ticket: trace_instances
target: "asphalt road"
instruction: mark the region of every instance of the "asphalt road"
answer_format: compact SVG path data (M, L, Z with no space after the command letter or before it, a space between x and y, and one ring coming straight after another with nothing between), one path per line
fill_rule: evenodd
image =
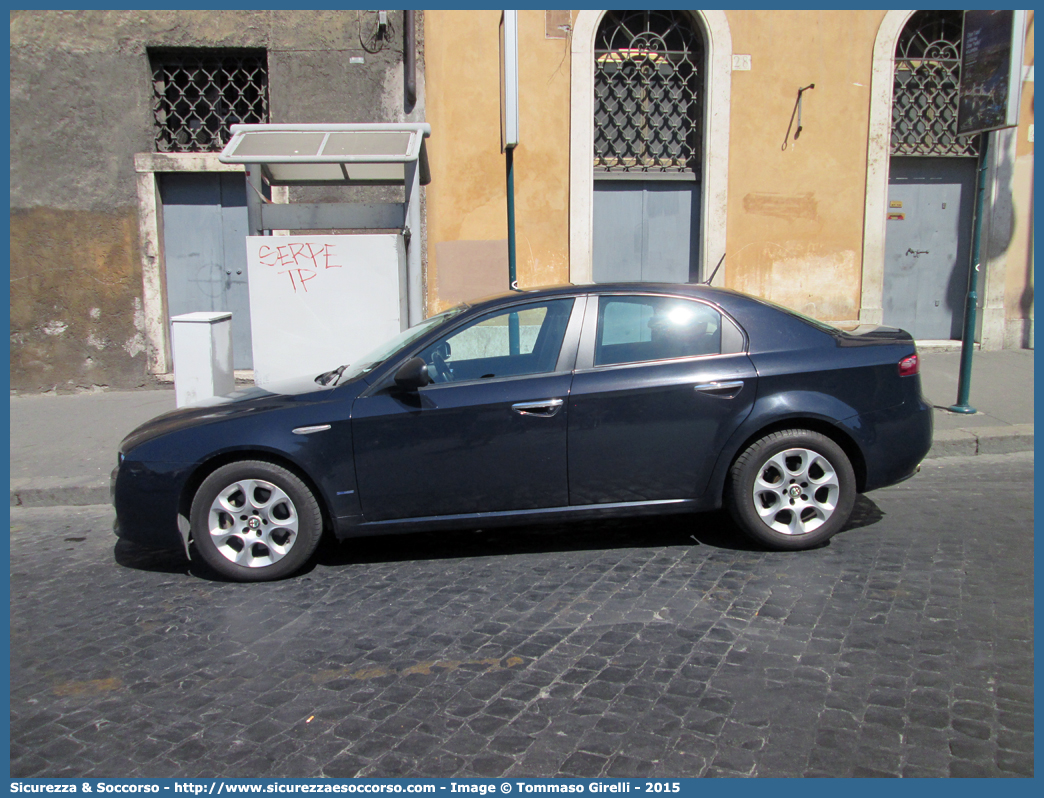
M149 552L115 540L107 507L11 510L11 775L16 777L521 776L1031 776L1033 772L1033 459L1030 453L933 460L915 480L862 498L851 526L819 550L788 555L749 548L723 514L568 527L404 536L323 546L316 567L293 580L245 586L219 581L174 552Z

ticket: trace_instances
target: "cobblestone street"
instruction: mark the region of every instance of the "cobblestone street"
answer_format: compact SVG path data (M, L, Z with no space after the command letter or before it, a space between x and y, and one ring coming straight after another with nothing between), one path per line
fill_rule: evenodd
M176 552L149 552L115 540L109 508L11 509L11 772L15 777L526 776L1032 776L1033 771L1033 458L1028 454L932 460L913 481L861 497L851 526L818 551L784 554L750 548L724 514L555 527L424 534L324 544L315 567L297 578L265 585L220 582Z

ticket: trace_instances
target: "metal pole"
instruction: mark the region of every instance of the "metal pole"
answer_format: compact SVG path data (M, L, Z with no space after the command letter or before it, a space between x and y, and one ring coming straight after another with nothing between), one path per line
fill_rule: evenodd
M518 291L516 266L514 195L513 156L513 146L505 149L507 177L507 208L508 240L509 290ZM509 318L509 350L511 355L517 355L520 351L520 338L519 319L517 313L510 313Z
M264 234L262 215L263 191L262 164L247 164L245 168L245 177L247 184L246 194L248 218L248 236L260 236Z
M972 268L969 278L969 286L966 300L964 329L962 343L957 402L948 408L952 412L964 414L973 414L978 411L969 404L970 389L978 297L977 293L981 262L981 235L988 162L987 156L991 134L988 130L982 134L982 139L977 176L977 190L972 255Z
M405 220L404 241L406 248L406 268L404 277L406 296L406 312L401 314L401 322L403 330L418 323L423 319L423 274L421 258L421 220L420 165L419 160L405 163Z

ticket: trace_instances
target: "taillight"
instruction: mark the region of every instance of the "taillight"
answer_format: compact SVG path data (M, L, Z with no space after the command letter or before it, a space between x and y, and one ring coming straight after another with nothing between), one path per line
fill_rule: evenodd
M899 373L901 377L917 375L919 372L919 358L916 353L901 360L898 365Z

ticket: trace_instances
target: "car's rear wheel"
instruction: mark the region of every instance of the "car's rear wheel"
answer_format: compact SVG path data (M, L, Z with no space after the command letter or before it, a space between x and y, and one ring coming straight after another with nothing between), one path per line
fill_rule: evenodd
M730 471L726 494L727 503L734 518L744 532L759 543L778 550L800 550L820 545L840 530L851 516L856 492L854 471L848 458L839 445L824 435L809 430L791 429L770 434L752 444L735 461Z
M308 561L317 547L322 531L321 513L315 497L301 479L283 467L263 461L239 461L218 468L204 480L195 494L190 515L193 542L197 552L217 572L236 581L263 581L281 578L294 573Z

